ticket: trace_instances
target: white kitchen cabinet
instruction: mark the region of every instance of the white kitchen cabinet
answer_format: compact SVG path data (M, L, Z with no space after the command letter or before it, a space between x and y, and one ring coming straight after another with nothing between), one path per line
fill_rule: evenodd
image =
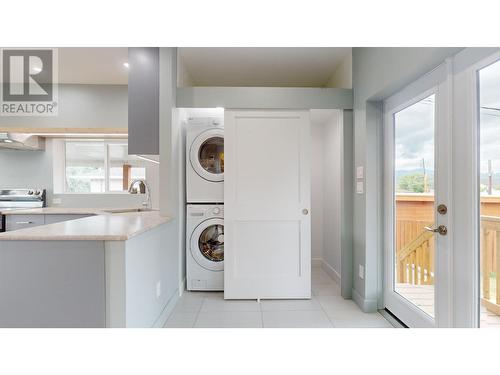
M0 295L2 303L0 318L0 328L98 328L105 327L105 304L106 292L104 242L100 241L0 241ZM45 215L32 215L41 218ZM14 218L21 215L9 215Z
M104 228L96 228L96 234L89 239L68 240L56 239L59 234L54 235L54 240L28 239L0 239L0 328L34 328L135 327L142 328L163 326L179 298L178 249L174 246L163 246L177 229L168 222L125 239L120 240L99 238L110 234L121 237L120 231L113 231L113 225Z
M9 215L6 215L6 231L11 231L21 229L29 228L41 225L50 224L83 218L89 217L93 215L69 214L40 214L22 215L13 214Z

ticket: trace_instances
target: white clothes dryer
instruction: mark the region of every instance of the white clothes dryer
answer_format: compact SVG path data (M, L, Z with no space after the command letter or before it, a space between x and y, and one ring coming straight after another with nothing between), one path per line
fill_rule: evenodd
M186 193L187 203L222 203L224 200L224 136L223 123L222 119L208 118L190 119L187 124L186 139Z

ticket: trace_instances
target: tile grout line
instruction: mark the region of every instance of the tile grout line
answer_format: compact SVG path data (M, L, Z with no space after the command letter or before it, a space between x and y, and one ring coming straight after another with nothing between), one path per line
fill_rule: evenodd
M204 304L207 297L205 297L207 296L203 297L202 301L198 310L196 314L194 322L192 328L195 328L197 322L202 309L203 305Z
M331 323L332 327L332 328L336 328L336 327L333 321L330 317L329 315L324 308L324 307L319 299L318 298L318 303L320 306L321 310L326 316L329 322Z
M329 315L326 311L324 307L319 298L317 298L318 304L319 304L321 309L326 316L328 320L332 326L332 328L337 328L335 325L334 321L331 319ZM337 283L330 277L331 276L327 274L328 278L330 278L333 282ZM316 293L312 292L313 295L316 295L314 294ZM320 296L315 296L318 297Z

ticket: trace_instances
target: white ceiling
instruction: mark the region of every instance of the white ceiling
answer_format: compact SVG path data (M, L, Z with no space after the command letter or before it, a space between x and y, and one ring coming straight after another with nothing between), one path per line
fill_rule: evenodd
M122 64L128 61L128 48L58 48L58 58L59 82L69 84L128 84L128 69Z
M325 86L337 67L346 56L351 53L351 48L234 48L179 48L179 59L191 81L192 86L232 86L317 87Z
M236 48L211 47L209 48L179 48L179 57L181 80L188 81L188 86L242 86L321 87L325 85L331 77L334 71L346 56L351 53L351 48ZM128 60L128 48L59 48L59 82L71 84L128 84L128 69L122 64Z

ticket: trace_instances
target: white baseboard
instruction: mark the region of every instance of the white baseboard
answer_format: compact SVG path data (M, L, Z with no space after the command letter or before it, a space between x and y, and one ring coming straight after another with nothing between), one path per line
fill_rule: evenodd
M179 292L180 291L176 290L157 319L154 323L152 327L153 328L163 328L165 325L179 299Z
M321 267L323 261L322 258L311 258L311 266L314 267Z
M186 278L184 277L180 282L178 288L179 296L182 296L183 294L186 290Z
M373 312L377 312L377 300L375 299L366 299L361 296L355 289L352 289L352 298L354 301L360 308L363 312L368 313Z
M332 267L326 262L322 259L321 260L321 268L335 281L340 285L341 281L341 277L339 273Z

